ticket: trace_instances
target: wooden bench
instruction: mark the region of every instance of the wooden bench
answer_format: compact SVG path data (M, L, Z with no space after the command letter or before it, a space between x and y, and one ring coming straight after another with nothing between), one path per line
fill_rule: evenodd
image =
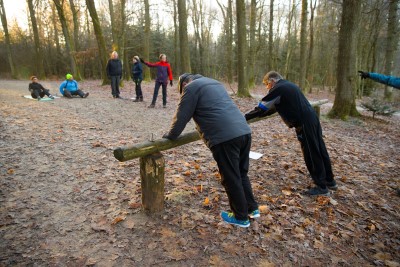
M156 212L164 210L164 185L165 161L161 151L184 145L199 140L200 137L197 131L193 131L181 135L174 141L162 138L154 141L147 141L138 144L119 147L114 150L114 154L115 158L122 162L128 161L136 158L140 158L140 171L142 195L142 207L149 212ZM310 103L320 117L320 106L328 102L329 100L325 99L314 102ZM249 124L257 121L271 118L277 116L277 113L271 116L253 119L248 121Z

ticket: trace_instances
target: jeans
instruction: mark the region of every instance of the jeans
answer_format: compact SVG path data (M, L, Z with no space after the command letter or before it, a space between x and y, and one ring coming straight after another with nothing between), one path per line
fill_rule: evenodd
M113 76L109 77L111 78L111 83L112 95L115 97L119 97L120 93L119 87L120 81L120 76Z
M155 105L157 99L160 86L162 86L163 106L164 105L166 105L167 101L166 102L167 96L167 83L163 83L156 81L154 91L152 102L152 105Z
M221 177L221 183L224 187L227 194L231 210L235 214L235 218L239 220L248 220L248 213L258 209L258 205L254 198L251 185L248 177L249 161L249 155L251 144L251 134L247 134L216 145L211 148L213 156L217 163Z

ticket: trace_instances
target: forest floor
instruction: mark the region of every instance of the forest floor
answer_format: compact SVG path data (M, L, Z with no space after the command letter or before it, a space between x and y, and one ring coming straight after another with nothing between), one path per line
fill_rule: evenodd
M138 159L121 163L113 157L113 150L118 147L161 137L168 129L178 101L176 86L170 87L168 108L162 109L160 95L155 109L148 109L154 82L143 84L145 102L135 103L128 99L134 96L132 81L127 83L121 95L127 99L112 99L109 86L100 86L100 81L85 81L80 84L82 89L91 93L87 99L69 99L59 98L53 101L32 101L20 96L29 94L27 89L28 81L11 81L1 80L0 87L0 266L269 266L400 266L400 198L395 189L400 187L400 117L374 118L363 111L364 116L346 121L328 119L325 115L329 110L329 104L323 105L321 121L325 140L332 162L339 189L329 197L309 197L301 195L312 183L304 163L299 144L293 130L287 128L280 118L276 117L251 124L252 132L252 151L264 154L259 160L251 160L249 175L255 195L260 205L261 217L251 221L251 227L244 229L221 223L219 212L229 208L227 197L219 181L218 170L210 152L201 141L163 152L166 163L164 212L148 214L141 210L141 191ZM244 113L257 104L257 98L239 99L233 99ZM335 96L325 91L306 96L311 100L329 99L331 104ZM47 81L42 84L56 94L59 81ZM185 132L195 130L192 122L186 127ZM257 95L264 94L261 87L252 92ZM207 197L210 203L204 205Z

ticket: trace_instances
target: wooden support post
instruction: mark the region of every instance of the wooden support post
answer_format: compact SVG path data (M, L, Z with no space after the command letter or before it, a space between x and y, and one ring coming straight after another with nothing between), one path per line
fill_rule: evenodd
M317 105L313 106L313 107L319 119L320 117L320 106L318 105Z
M165 162L164 158L162 154L158 152L158 153L151 154L140 158L140 172L141 178L142 200L142 205L145 210L151 212L158 212L164 210L164 182Z

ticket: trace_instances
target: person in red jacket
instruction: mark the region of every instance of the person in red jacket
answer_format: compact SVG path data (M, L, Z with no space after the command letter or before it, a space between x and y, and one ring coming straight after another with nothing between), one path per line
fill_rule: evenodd
M165 54L161 54L159 57L160 61L159 61L155 63L146 62L141 58L140 57L140 61L144 64L149 67L153 67L157 68L157 72L154 91L153 98L149 108L154 108L157 98L160 86L162 86L163 103L163 107L166 108L167 98L167 90L168 78L170 82L170 86L174 85L173 84L173 80L172 71L170 65L167 60L167 58Z

